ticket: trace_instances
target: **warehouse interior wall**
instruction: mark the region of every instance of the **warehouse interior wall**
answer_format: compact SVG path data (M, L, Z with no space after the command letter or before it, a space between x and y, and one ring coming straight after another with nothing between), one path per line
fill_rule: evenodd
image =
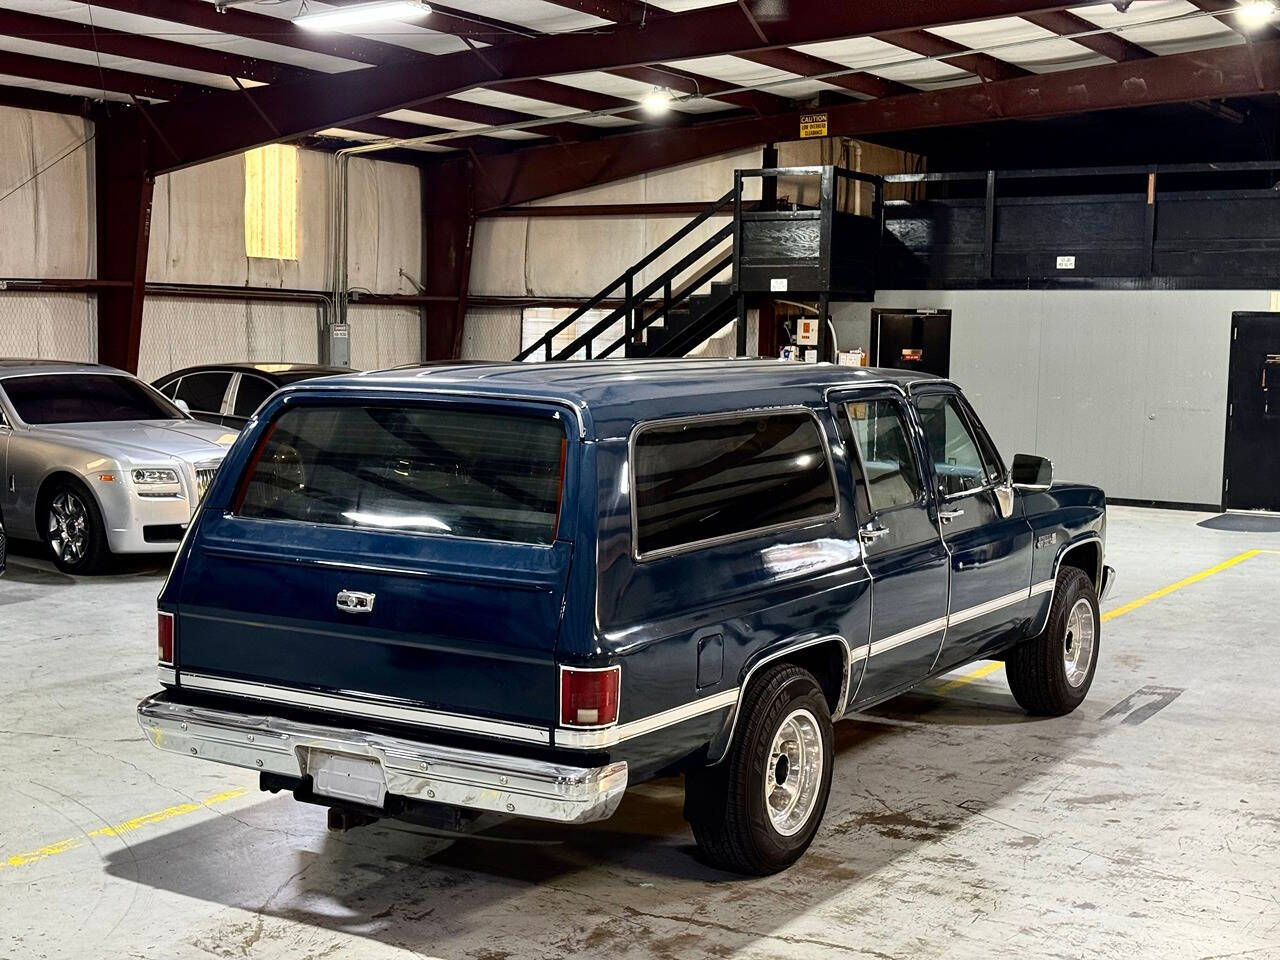
M1267 291L1063 291L885 291L878 292L873 303L842 304L833 314L841 348L869 347L872 308L947 309L952 311L950 375L966 391L1007 461L1016 453L1033 453L1052 459L1056 478L1084 480L1100 485L1111 498L1215 505L1221 502L1231 322L1233 311L1269 310L1273 295Z

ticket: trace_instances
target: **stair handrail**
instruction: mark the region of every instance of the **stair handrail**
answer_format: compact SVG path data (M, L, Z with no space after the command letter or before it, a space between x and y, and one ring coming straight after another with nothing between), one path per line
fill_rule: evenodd
M571 357L580 349L587 348L587 359L592 359L591 343L621 317L626 316L639 305L643 305L649 294L668 285L671 278L687 269L726 239L736 229L731 222L723 227L659 276L631 297L629 301L611 311L559 351L555 358L548 355L548 359L566 359ZM628 324L624 336L632 335L655 322L659 316L664 316L674 301L668 297L661 308L643 318L638 326L634 320Z
M671 306L689 298L693 292L713 278L727 267L732 265L734 255L730 252L717 260L696 277L670 296L664 306L646 317L629 332L627 331L595 356L599 359L609 356L617 349L656 322L657 318L668 313Z
M534 343L517 354L515 361L523 361L541 347L545 349L547 361L552 359L552 346L554 337L570 326L590 310L594 309L621 285L630 288L637 274L703 223L715 215L735 199L736 187L727 192L663 243L630 267L588 301L550 329ZM637 298L629 288L624 300L624 307L632 307Z

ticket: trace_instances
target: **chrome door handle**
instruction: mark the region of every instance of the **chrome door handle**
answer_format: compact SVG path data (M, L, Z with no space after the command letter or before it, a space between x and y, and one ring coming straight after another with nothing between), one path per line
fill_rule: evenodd
M948 523L957 518L964 515L965 511L962 509L954 509L956 510L944 511L939 511L939 519L944 523Z
M860 539L865 543L872 543L889 534L889 529L885 527L868 527L859 531Z

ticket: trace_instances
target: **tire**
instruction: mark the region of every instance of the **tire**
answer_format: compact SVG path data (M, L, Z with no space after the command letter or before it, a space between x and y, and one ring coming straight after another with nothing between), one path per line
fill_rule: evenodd
M691 770L686 778L686 818L690 821L701 856L709 864L733 872L755 876L777 873L794 863L808 848L820 825L829 796L833 762L831 708L813 675L800 667L783 664L766 671L747 691L728 755L716 766ZM787 750L779 756L778 741L784 739ZM766 783L770 788L775 808L766 797ZM788 781L795 792L794 802L786 789Z
M1063 716L1075 710L1086 697L1097 667L1100 635L1099 603L1092 583L1084 571L1063 566L1058 573L1046 628L1040 635L1015 647L1006 657L1006 675L1015 700L1030 714L1044 716Z
M102 517L95 499L85 487L72 481L58 481L43 500L40 519L42 535L58 568L66 573L83 575L97 572L111 556Z

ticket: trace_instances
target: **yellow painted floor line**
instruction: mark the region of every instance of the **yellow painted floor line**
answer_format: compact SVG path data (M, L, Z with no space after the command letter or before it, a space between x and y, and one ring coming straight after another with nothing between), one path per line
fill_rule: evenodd
M1203 570L1128 603L1103 613L1100 618L1100 622L1107 622L1129 613L1185 587L1192 585L1259 555L1280 555L1280 550L1264 549L1252 549L1237 555L1212 567ZM932 689L933 693L942 694L964 686L1000 670L1004 662L994 661L984 664L971 672L952 679Z
M86 839L102 837L118 837L150 825L163 822L224 803L242 796L248 791L244 788L237 788L215 794L201 801L179 804L146 814L118 823L91 830L80 836L61 840L28 852L15 854L0 859L0 869L25 866L80 847Z

